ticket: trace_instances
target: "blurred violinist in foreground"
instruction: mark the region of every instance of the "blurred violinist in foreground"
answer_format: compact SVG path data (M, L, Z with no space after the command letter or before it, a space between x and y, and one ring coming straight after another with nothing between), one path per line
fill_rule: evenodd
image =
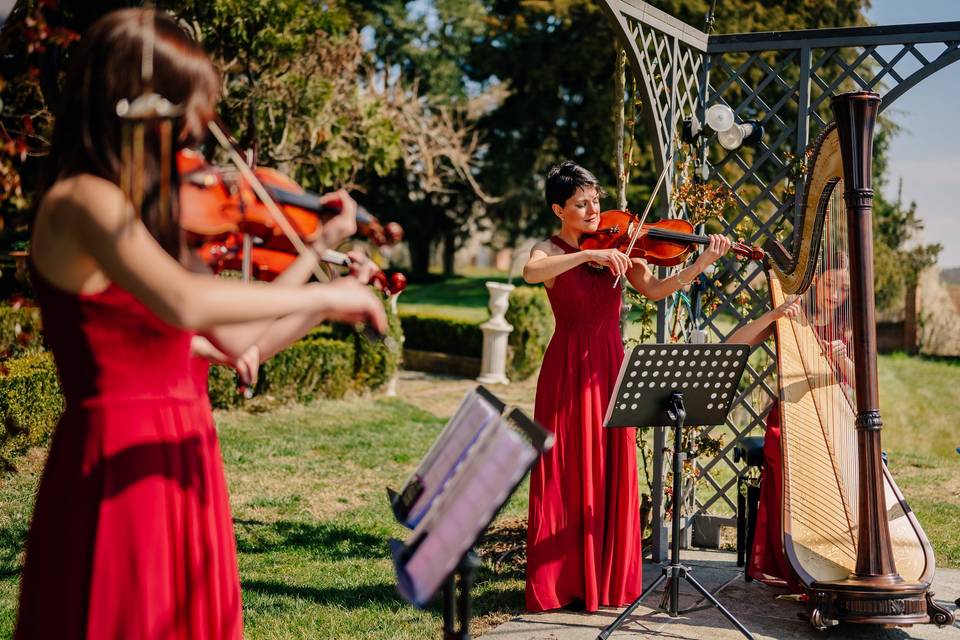
M623 276L641 294L653 300L660 300L685 286L731 248L731 241L718 234L703 240L709 245L691 265L664 279L656 278L644 259L627 256L620 248L582 249L584 237L597 231L601 221L600 198L602 194L595 176L570 160L551 169L546 180L546 203L561 222L559 233L535 245L522 273L526 282L545 284L557 325L544 357L536 392L535 419L556 435L555 447L541 457L531 474L527 552L526 607L533 612L565 607L593 612L601 606L622 606L636 599L641 591L641 532L634 429L604 429L602 422L624 355L619 325Z
M316 254L355 232L353 203L344 193L342 214L328 221L309 252L272 284L240 282L191 271L198 266L184 248L178 197L164 197L167 179L178 182L171 153L201 140L216 109L220 80L203 50L167 16L137 8L108 13L90 28L72 57L54 134L50 170L35 217L30 264L43 318L44 334L56 360L66 409L55 431L36 500L22 576L16 638L102 638L209 639L242 637L241 602L235 544L222 460L208 402L191 372L191 342L199 335L228 358L239 359L255 346L263 357L322 320L365 324L382 333L387 329L382 300L358 279L343 278L330 283L301 284L317 259ZM166 127L147 122L142 141L130 154L117 105L154 91L180 108ZM140 184L140 215L120 185ZM144 82L141 61L147 52L153 57L151 83ZM171 129L172 145L164 142L164 128Z

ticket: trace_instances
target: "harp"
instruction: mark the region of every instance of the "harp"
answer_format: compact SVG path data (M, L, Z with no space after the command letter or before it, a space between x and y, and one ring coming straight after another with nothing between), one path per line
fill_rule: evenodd
M809 621L819 629L842 621L902 626L919 623L952 624L953 614L933 601L930 586L935 568L932 547L881 458L873 276L871 169L873 134L880 98L873 92L851 92L832 98L835 120L818 138L806 178L800 215L795 224L791 251L775 240L766 244L771 304L780 305L788 294L803 296L801 316L777 320L776 334L783 469L783 550L796 579L806 589Z

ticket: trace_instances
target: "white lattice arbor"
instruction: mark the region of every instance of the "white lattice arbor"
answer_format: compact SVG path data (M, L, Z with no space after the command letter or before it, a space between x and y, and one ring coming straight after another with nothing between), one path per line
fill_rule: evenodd
M725 221L728 233L752 245L762 245L771 238L788 239L797 207L793 193L802 193L802 159L809 143L827 123L830 97L845 90L868 89L882 93L882 110L923 79L960 58L960 22L736 34L709 35L639 0L601 0L637 79L644 107L642 113L658 169L669 165L670 176L675 170L676 135L684 118L695 114L703 122L705 108L718 102L730 106L741 120L760 120L765 132L760 144L728 153L711 139L702 153L707 181L724 184L732 191L736 212ZM762 433L765 416L775 396L775 367L772 346L763 344L748 365L734 410L724 428L729 435L719 456L701 462L702 479L698 486L692 527L700 540L710 540L719 524L733 521L727 514L735 510L736 475L740 469L731 456L739 438ZM722 317L742 324L765 311L768 303L763 273L730 259L721 266L727 282L722 289L706 284L721 304L698 321L718 341L728 333L719 321ZM655 559L665 558L665 529L662 525L662 485L654 487L654 542ZM659 434L654 445L654 477L658 485L663 479L663 438ZM660 306L657 341L666 342L666 306ZM660 197L665 203L670 198L673 180L666 180ZM749 297L748 305L735 305L734 299Z

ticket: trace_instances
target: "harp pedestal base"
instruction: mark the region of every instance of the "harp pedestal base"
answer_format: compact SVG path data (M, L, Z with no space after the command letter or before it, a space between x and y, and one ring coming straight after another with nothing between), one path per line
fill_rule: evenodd
M928 582L908 582L897 576L884 576L868 577L852 576L845 580L814 582L808 592L807 614L812 625L818 629L824 629L840 622L900 626L929 623L942 626L954 623L953 613L933 601Z

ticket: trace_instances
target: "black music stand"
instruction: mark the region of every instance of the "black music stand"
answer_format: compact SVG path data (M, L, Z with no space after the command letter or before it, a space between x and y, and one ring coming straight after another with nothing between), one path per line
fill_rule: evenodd
M683 344L652 344L637 346L623 362L613 396L610 401L604 423L605 427L674 427L672 540L670 562L662 567L661 575L611 624L598 635L598 640L606 640L653 591L666 581L668 586L658 609L673 617L693 611L716 607L742 633L751 640L753 636L710 592L691 576L689 567L680 564L680 507L683 503L682 488L682 470L687 454L682 451L682 428L687 420L696 425L710 425L723 424L730 407L738 392L738 384L750 351L749 346L738 344L705 345ZM679 606L679 586L681 578L691 584L703 597L695 606L681 610ZM699 606L703 599L711 604Z
M444 640L470 640L469 628L472 611L470 591L480 562L473 549L485 530L543 451L553 446L553 436L518 409L508 407L481 385L469 392L416 470L399 493L388 489L388 496L398 522L413 530L406 541L390 540L399 593L417 608L424 608L438 591L442 591Z

